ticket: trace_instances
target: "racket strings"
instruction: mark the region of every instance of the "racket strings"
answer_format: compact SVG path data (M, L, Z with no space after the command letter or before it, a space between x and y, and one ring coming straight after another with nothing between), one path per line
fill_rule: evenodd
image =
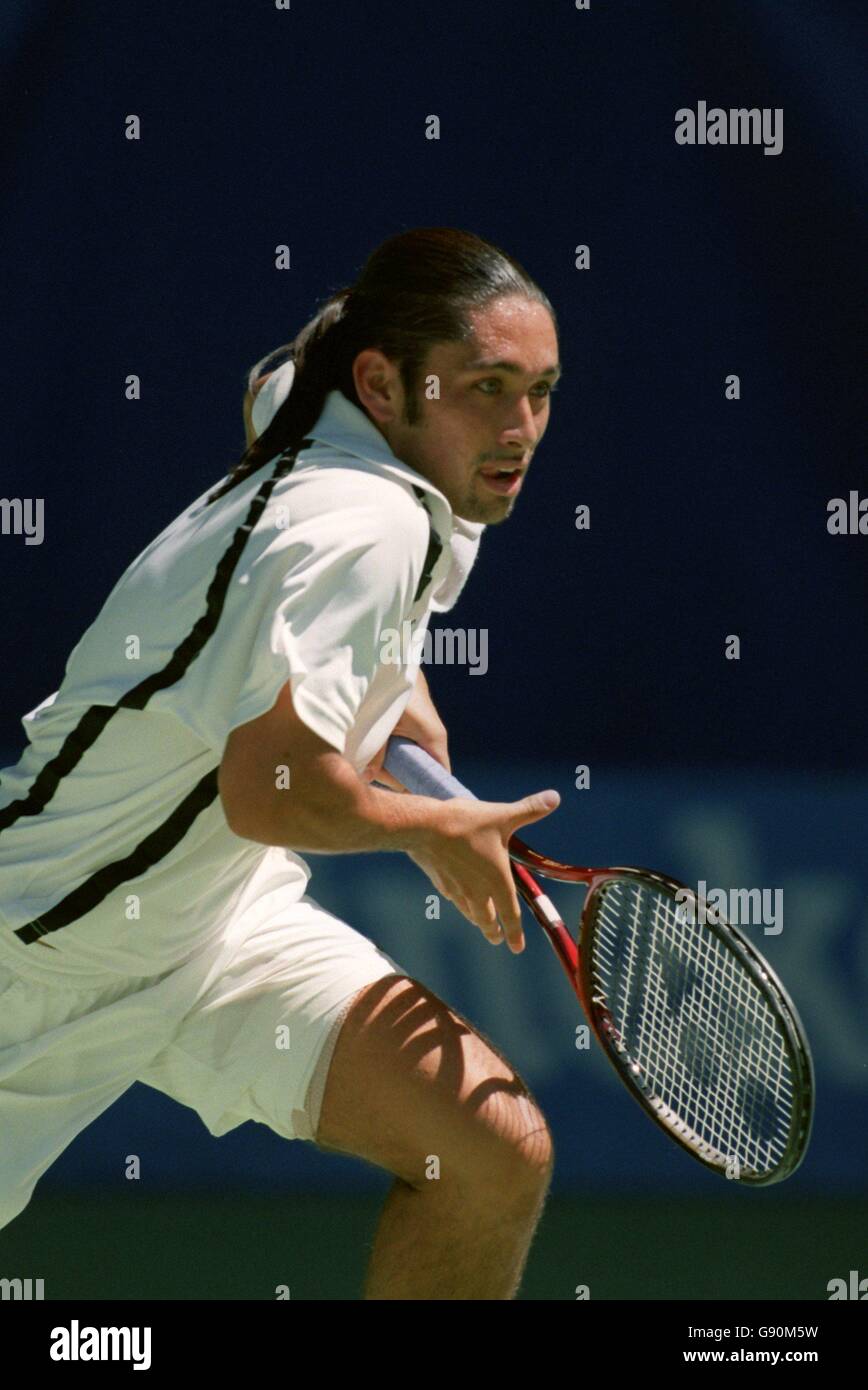
M607 882L598 893L591 952L591 975L596 1007L604 1006L615 1030L614 1045L629 1066L632 1079L668 1125L708 1160L759 1174L775 1169L787 1151L795 1091L787 1039L772 1008L737 956L710 927L686 921L672 895L632 878Z

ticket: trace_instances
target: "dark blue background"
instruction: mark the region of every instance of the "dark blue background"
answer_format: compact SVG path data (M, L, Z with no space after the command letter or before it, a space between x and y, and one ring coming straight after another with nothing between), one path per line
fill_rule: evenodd
M435 224L467 226L516 254L549 294L560 320L564 379L534 472L510 523L488 532L474 578L453 621L489 629L492 677L472 702L453 671L438 672L437 692L460 753L518 732L522 753L641 764L865 765L866 538L828 535L826 502L868 484L858 448L859 211L864 205L864 78L856 6L849 3L639 4L502 3L422 5L296 0L288 13L263 3L89 1L12 7L4 19L4 157L5 379L3 495L45 498L46 538L41 547L2 537L0 571L5 610L1 742L21 742L17 719L57 686L67 654L116 579L147 541L242 452L241 379L252 361L295 334L327 293L352 280L371 248L400 228ZM784 108L784 152L766 157L760 147L676 146L674 111L702 99L711 104ZM273 269L275 245L290 244L293 270ZM142 376L142 401L124 399L126 374ZM142 117L141 142L123 138L127 113ZM576 244L590 244L591 270L572 269ZM741 661L723 659L726 634L742 637ZM741 375L741 401L724 399L724 377ZM577 504L591 506L591 532L574 530ZM430 112L443 123L439 143L423 138Z
M5 404L2 420L3 496L45 498L45 543L0 536L3 613L0 745L10 763L23 745L19 718L58 686L68 653L139 549L240 456L243 378L250 363L296 334L326 295L352 280L372 247L403 227L456 224L486 236L517 256L547 292L559 316L564 377L531 479L509 523L489 531L467 590L446 624L489 629L489 678L446 667L428 671L460 776L470 768L482 793L510 796L551 784L568 793L576 763L590 764L593 788L564 805L552 849L574 859L657 863L689 881L789 886L788 936L759 942L788 980L808 1022L827 1089L814 1166L796 1181L860 1185L865 1172L864 943L866 537L827 534L827 501L868 486L858 432L865 183L864 39L856 6L842 0L726 3L504 3L296 0L287 14L266 3L96 1L5 6L2 39ZM455 922L426 958L423 887L392 859L341 876L318 865L315 891L497 1035L552 1112L564 1179L709 1181L642 1121L598 1056L576 1064L558 971L541 941L495 985L488 947ZM157 1133L171 1183L199 1144L192 1182L216 1170L251 1177L251 1126L214 1146L194 1119L138 1087L70 1150L54 1173L117 1169L108 1139L137 1152L131 1126ZM784 108L784 149L676 146L674 112L697 104ZM296 1145L291 1162L319 1182L348 1166ZM291 245L292 271L273 269L275 245ZM128 113L142 117L142 141L123 138ZM591 245L591 270L572 268L577 244ZM142 401L124 399L127 374L142 377ZM741 636L741 661L723 659L727 634ZM591 531L574 530L577 504L591 506ZM741 376L741 401L724 399L727 374ZM558 1009L563 1036L546 1036L547 1009ZM431 112L443 123L438 143L423 138ZM586 1091L574 1090L576 1065L587 1067ZM274 1161L260 1148L261 1179Z

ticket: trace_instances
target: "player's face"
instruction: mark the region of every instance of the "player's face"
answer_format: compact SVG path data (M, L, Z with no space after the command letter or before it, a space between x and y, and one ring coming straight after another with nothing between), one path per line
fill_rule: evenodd
M551 389L560 374L557 337L549 310L535 301L511 294L470 313L474 336L465 343L439 343L432 346L421 374L418 400L419 420L407 424L403 388L398 377L394 381L395 418L377 421L394 454L427 478L445 495L457 517L494 525L510 516L532 457L549 423ZM439 380L439 399L426 399L424 382L433 375ZM507 478L493 477L497 470L516 469Z

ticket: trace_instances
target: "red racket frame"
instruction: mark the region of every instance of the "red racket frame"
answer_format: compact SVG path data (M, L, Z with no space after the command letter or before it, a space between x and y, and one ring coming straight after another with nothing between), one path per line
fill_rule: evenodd
M536 851L513 834L507 846L516 888L545 932L605 1054L636 1101L664 1132L698 1161L720 1174L722 1165L709 1145L705 1157L696 1143L681 1137L641 1092L618 1051L622 1041L608 1009L592 998L589 962L583 961L582 948L586 923L592 915L596 893L608 882L631 877L659 887L671 895L688 893L695 904L701 900L687 886L654 871L634 866L598 868L566 865ZM812 1125L814 1088L813 1063L804 1030L792 1000L767 961L740 932L704 904L710 928L738 957L775 1013L787 1039L795 1097L787 1149L778 1167L767 1174L747 1173L737 1179L744 1184L761 1185L781 1181L795 1171L805 1153ZM528 870L561 882L585 885L588 890L582 911L578 940L574 940L553 903Z

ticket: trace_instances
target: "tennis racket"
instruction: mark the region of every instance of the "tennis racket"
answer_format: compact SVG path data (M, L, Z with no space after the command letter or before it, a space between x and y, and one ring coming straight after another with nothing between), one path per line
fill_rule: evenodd
M693 1158L729 1179L756 1185L782 1181L797 1169L809 1143L814 1103L814 1070L809 1045L797 1011L778 977L754 944L685 885L664 875L638 867L590 868L567 865L535 851L513 834L507 847L518 892L545 932L579 1000L592 1031L623 1083L649 1116ZM475 796L411 739L391 737L383 766L411 793L444 799ZM587 888L576 942L552 902L529 871L539 876Z

